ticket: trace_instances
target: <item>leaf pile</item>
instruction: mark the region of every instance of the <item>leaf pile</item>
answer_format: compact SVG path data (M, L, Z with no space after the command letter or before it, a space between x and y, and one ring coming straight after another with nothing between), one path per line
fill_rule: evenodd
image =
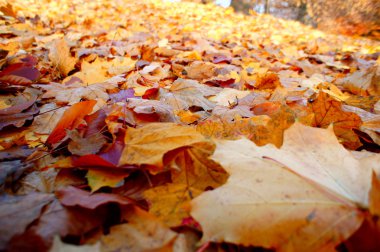
M212 5L147 0L137 1L34 1L24 0L1 5L0 32L0 203L0 250L19 251L79 250L100 251L232 251L263 249L285 251L358 251L374 251L380 249L379 237L380 193L380 44L375 41L326 34L295 22L276 19L268 15L253 14L246 16Z

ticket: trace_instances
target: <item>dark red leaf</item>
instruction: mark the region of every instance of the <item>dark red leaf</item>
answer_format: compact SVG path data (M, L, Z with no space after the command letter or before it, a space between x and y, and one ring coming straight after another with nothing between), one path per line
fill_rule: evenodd
M72 163L74 167L104 167L115 168L116 166L112 163L111 163L100 156L93 154L88 154L90 155L85 155L78 158L73 157L73 161Z
M14 75L18 76L23 77L30 80L31 81L33 81L39 78L40 74L38 70L35 67L28 64L22 63L14 63L16 64L12 64L7 67L1 72L0 73L0 77L2 77L8 75Z
M101 134L106 128L106 122L105 124L106 115L105 111L101 109L94 113L90 115L86 115L84 119L86 121L87 125L87 129L85 134L84 137L88 137L93 135L96 134Z
M125 145L124 140L124 134L119 134L116 139L114 143L107 149L105 151L101 152L97 155L92 154L90 155L85 155L78 158L73 157L73 161L72 164L76 167L84 167L88 168L93 167L95 168L104 167L116 168L118 164L120 157Z

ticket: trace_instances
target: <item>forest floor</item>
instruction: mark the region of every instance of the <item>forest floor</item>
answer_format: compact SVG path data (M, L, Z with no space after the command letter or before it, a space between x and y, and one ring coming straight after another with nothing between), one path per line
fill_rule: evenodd
M0 4L0 66L0 250L14 251L280 251L375 251L380 249L380 223L380 59L380 41L328 34L294 22L258 14L244 15L216 6L191 3L174 3L149 0L83 1L19 0Z

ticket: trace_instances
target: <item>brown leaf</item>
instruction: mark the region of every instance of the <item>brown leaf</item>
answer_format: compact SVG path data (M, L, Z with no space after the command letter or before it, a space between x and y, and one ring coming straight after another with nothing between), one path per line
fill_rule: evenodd
M82 137L78 131L76 130L67 130L66 133L67 137L71 139L71 140L68 145L68 149L72 154L82 156L84 155L95 154L100 151L101 148L106 144L106 140L105 139L101 133L86 137Z
M116 194L100 193L90 194L92 193L70 186L69 187L61 189L55 193L57 197L63 205L68 206L79 206L88 209L95 209L100 206L105 204L112 203L117 203L121 205L128 205L132 203L132 201Z
M210 101L205 97L208 97L217 94L221 89L200 84L199 82L193 80L177 79L171 86L169 92L160 94L160 99L162 102L170 104L175 110L186 110L193 106L199 107L207 111L212 110L216 103Z
M22 196L18 196L2 195L0 199L1 204L0 207L0 249L5 250L9 241L14 235L23 233L28 225L40 216L41 211L43 207L54 199L54 196L51 194L37 193L33 193L26 195Z
M64 208L57 199L49 205L46 208L39 219L39 221L28 228L23 234L14 236L10 244L10 249L13 251L29 251L33 250L42 251L47 251L53 243L54 237L59 236L64 237L69 236L84 237L88 232L93 231L104 223L107 213L103 210L91 210L73 207L74 208Z
M314 115L314 120L312 125L316 127L327 128L331 124L333 124L335 133L343 143L347 147L351 149L356 149L361 146L358 136L354 133L353 129L359 129L362 122L359 116L351 112L346 112L342 110L342 103L333 99L327 94L323 92L319 92L318 97L314 100L309 99L308 107L311 109Z

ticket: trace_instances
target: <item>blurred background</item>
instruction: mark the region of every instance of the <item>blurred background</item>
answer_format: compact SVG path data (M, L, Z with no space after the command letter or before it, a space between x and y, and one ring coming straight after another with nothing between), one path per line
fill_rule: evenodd
M187 1L196 2L205 4L212 3L226 7L233 7L237 12L241 12L247 14L254 12L259 13L266 13L280 18L296 20L308 25L330 32L348 35L353 35L366 36L375 39L380 39L380 0L185 0ZM182 1L180 0L172 0L175 1Z

